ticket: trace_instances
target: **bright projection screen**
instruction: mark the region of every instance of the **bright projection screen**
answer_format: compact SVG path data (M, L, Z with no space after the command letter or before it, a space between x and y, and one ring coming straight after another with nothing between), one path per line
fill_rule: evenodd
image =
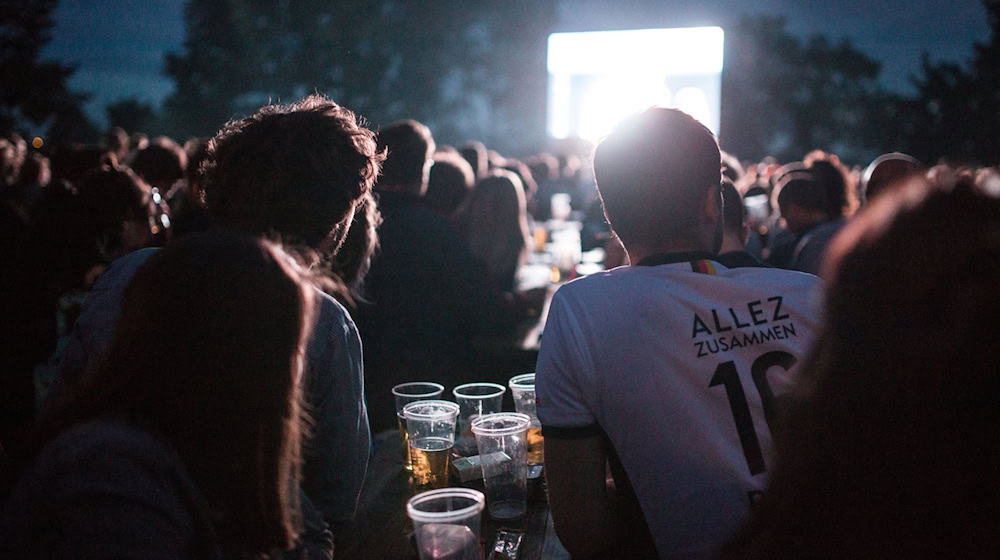
M719 129L721 75L723 64L724 33L720 27L696 27L692 28L654 29L550 34L548 41L548 134L555 138L579 137L593 142L603 138L622 118L652 106L675 107L695 117L717 134Z

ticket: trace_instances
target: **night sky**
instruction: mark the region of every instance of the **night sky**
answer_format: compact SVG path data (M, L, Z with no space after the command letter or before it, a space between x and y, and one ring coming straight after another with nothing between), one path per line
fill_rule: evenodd
M918 71L921 53L928 52L933 60L965 61L971 54L973 41L987 39L989 31L980 0L843 0L839 1L757 0L750 2L735 0L635 0L610 2L606 0L561 0L556 32L654 26L722 25L740 14L784 14L791 32L805 36L820 32L835 40L846 37L852 40L855 46L883 64L881 79L888 88L908 92L910 75ZM93 95L86 107L89 115L103 125L105 104L131 96L157 104L172 90L172 81L162 75L164 53L180 50L184 39L183 0L62 0L57 11L53 39L44 54L48 57L78 65L70 84L75 89Z

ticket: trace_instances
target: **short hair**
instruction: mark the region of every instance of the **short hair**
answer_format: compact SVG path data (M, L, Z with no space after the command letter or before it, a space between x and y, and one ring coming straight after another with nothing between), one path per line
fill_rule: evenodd
M373 133L360 123L353 112L320 95L312 95L292 104L264 106L251 116L227 123L209 142L206 160L202 165L206 207L223 226L259 235L279 234L283 239L317 249L332 237L331 252L339 246L358 200L370 191L385 157L376 147Z
M178 180L184 177L187 161L187 157L183 149L171 140L158 138L136 154L131 164L131 168L141 177L152 186L164 186L168 187Z
M450 216L458 207L472 188L475 180L474 172L468 162L457 153L443 153L439 152L433 156L433 164L430 170L428 185L424 200L429 207L443 216Z
M794 204L804 209L816 211L827 212L828 206L825 186L817 181L814 174L808 169L801 169L787 174L780 179L775 188L777 202L779 209L787 204Z
M378 145L380 150L388 150L379 184L389 186L424 187L425 168L435 149L434 141L429 128L417 121L410 119L393 123L380 130L378 134Z
M871 200L888 187L901 183L914 176L923 173L925 168L919 161L909 155L897 152L893 152L880 155L866 168L862 175L862 191L867 202Z
M742 198L732 182L729 178L724 178L721 185L723 201L723 225L726 232L742 235L746 212Z
M676 109L651 108L624 121L597 146L594 155L594 172L606 217L614 230L624 243L637 242L655 244L689 238L694 234L706 190L719 186L721 178L721 163L719 147L713 134L697 120Z

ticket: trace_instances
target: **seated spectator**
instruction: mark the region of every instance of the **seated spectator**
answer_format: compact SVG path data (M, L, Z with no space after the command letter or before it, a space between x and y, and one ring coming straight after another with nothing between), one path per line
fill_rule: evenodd
M359 309L359 326L365 338L364 347L372 425L376 431L393 428L397 421L390 389L397 383L430 379L453 386L465 381L483 381L489 373L480 368L475 378L469 378L473 364L483 362L471 345L477 337L511 335L518 323L528 317L530 308L539 309L543 294L536 292L516 295L502 290L493 283L486 266L472 255L464 241L446 220L423 204L434 145L430 130L418 121L406 120L385 127L379 132L378 143L389 152L377 187L383 222L379 230L381 250L373 260L365 286L367 302Z
M1000 417L995 359L996 319L1000 311L997 287L1000 283L1000 197L975 189L967 177L953 187L929 186L919 178L883 192L836 237L828 260L824 331L803 367L803 375L775 432L777 461L768 490L752 519L728 546L726 558L994 558L1000 556L996 507L1000 500L1000 444L995 436Z
M784 268L795 269L800 265L799 254L808 241L807 237L812 231L829 222L833 222L829 210L829 205L825 187L818 181L811 170L801 169L784 175L776 185L774 195L782 218L790 235L779 244L777 240L768 260L768 264ZM810 265L819 265L814 262ZM815 273L816 269L809 272Z
M471 167L466 160L456 153L446 152L438 152L433 155L433 163L430 170L427 189L424 199L426 205L446 219L450 219L456 210L472 189L475 182L475 175Z
M723 216L722 243L716 260L729 268L735 268L751 266L762 267L768 266L746 251L746 243L749 236L749 230L746 220L746 211L742 198L730 179L725 177L722 180Z
M524 193L517 175L507 171L495 170L478 182L458 211L456 221L459 232L464 238L472 254L484 263L493 282L506 291L515 291L517 269L526 261L531 243L528 228Z
M244 237L217 236L188 238L152 257L137 273L125 295L122 318L106 362L97 373L65 394L38 430L34 456L5 507L0 547L5 556L21 558L112 558L251 557L291 547L297 537L298 496L290 492L299 469L302 352L310 330L312 298L290 259L275 245Z
M276 236L296 245L288 249L318 276L328 277L315 280L316 285L342 281L322 267L331 261L344 240L358 205L370 192L384 155L376 150L373 132L358 125L354 113L321 96L309 96L293 104L264 106L253 115L226 124L210 142L203 176L207 207L213 219L224 228L262 236ZM370 447L360 338L350 314L332 296L314 289L316 324L306 349L305 378L305 402L313 424L304 447L303 487L308 497L334 529L353 516L366 470ZM98 365L107 351L108 337L120 315L121 290L136 269L152 252L146 250L116 261L95 285L93 297L88 298L66 352L60 377L74 380Z
M653 108L625 120L595 149L594 171L608 220L634 264L575 280L559 288L552 301L536 369L537 410L545 438L545 462L550 504L557 534L571 555L585 557L599 554L625 558L711 558L749 513L755 496L764 489L770 462L770 423L774 415L775 400L794 379L797 362L810 345L816 324L809 303L819 284L812 275L767 268L729 269L714 260L721 225L720 152L713 134L690 116L673 109ZM614 490L605 485L608 463L614 478Z

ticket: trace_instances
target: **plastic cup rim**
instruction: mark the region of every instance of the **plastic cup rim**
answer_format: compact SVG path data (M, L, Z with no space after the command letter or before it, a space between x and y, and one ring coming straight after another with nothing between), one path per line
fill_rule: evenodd
M504 436L514 434L525 430L530 427L531 417L525 414L514 412L501 412L499 413L487 414L477 417L471 424L471 429L474 434L478 436ZM498 420L503 417L515 419L519 422L516 425L502 428L491 428L483 427L479 425L486 422Z
M440 384L431 382L407 382L409 383L404 383L394 386L391 391L394 396L403 397L431 397L439 395L444 392L444 386ZM396 390L403 387L415 386L417 385L423 385L432 386L436 388L434 391L423 393L415 393L411 394L407 393L400 393Z
M431 522L454 522L466 519L475 514L481 514L486 502L485 495L475 489L450 487L426 491L416 495L407 501L406 510L410 519L424 523ZM443 512L426 512L418 510L415 506L437 498L456 497L472 499L474 503L461 509Z
M428 420L432 420L445 417L457 417L460 409L456 403L444 400L419 400L406 404L403 408L403 415L405 419ZM419 406L425 406L427 405L435 405L447 409L446 411L441 411L434 413L420 413L407 410Z
M460 385L454 388L452 392L455 397L458 398L480 400L496 397L502 395L506 392L507 388L500 384L488 382L475 382ZM474 386L482 386L491 387L498 390L495 392L483 395L474 395L460 394L459 390Z
M511 377L508 383L512 391L519 390L517 391L534 390L535 386L535 373L526 373ZM532 380L530 385L521 382L529 378Z

